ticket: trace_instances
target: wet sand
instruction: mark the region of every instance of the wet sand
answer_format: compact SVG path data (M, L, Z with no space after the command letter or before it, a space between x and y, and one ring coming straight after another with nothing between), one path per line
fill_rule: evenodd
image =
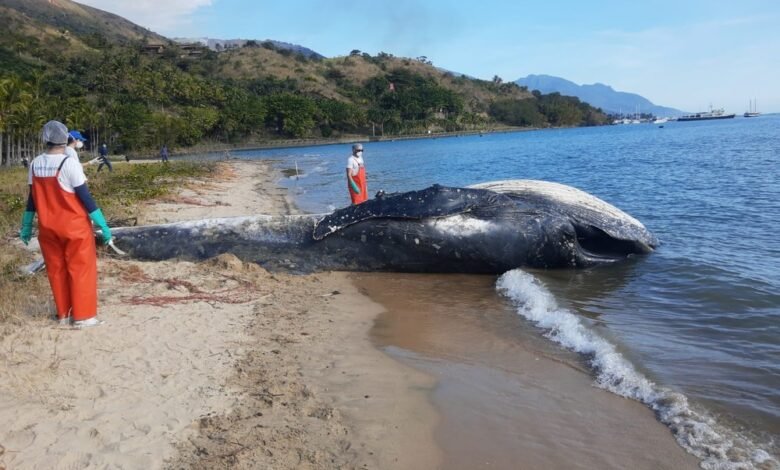
M360 289L385 308L371 334L375 343L391 356L435 377L437 382L430 397L442 417L434 435L445 457L441 468L454 469L492 468L534 468L557 469L586 468L615 469L698 468L698 460L678 446L669 430L656 420L651 410L640 404L594 387L592 379L576 355L561 350L540 337L537 331L516 314L496 293L493 276L374 274L359 275Z

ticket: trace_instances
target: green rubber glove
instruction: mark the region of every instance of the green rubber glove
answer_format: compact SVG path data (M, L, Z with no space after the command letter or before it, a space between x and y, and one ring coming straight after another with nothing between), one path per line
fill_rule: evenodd
M26 245L28 244L32 237L32 225L35 214L35 212L25 211L23 215L22 226L20 233L20 237L23 243Z
M108 244L112 238L111 232L108 226L101 210L99 208L89 214L89 216L93 223L99 227L101 231L104 244Z
M349 180L350 186L352 190L355 194L361 194L361 192L354 180L350 179Z

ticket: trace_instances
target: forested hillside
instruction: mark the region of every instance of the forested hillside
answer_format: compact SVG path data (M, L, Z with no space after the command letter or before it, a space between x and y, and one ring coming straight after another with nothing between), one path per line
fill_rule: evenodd
M39 151L37 133L45 120L60 119L70 128L82 130L94 144L105 142L116 152L148 151L165 143L171 147L185 147L208 142L247 144L281 138L325 138L356 135L399 135L446 131L481 130L499 125L544 127L604 124L605 115L575 98L535 94L511 82L477 80L440 71L425 58L407 59L384 53L373 56L354 50L348 56L335 58L309 58L266 42L249 41L242 47L219 51L177 44L116 16L66 0L0 0L0 16L8 28L0 38L0 146L3 164L10 165Z

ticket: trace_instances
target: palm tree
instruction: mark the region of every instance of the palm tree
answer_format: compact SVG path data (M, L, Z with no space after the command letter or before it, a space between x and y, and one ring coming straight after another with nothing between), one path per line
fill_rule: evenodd
M73 125L80 125L79 129L88 130L89 136L93 144L89 147L94 155L97 149L97 145L99 136L97 128L101 120L101 116L95 104L89 101L84 101L79 113L80 114L76 120L77 124Z
M4 164L3 153L3 140L6 128L9 109L7 104L8 98L11 92L12 80L7 78L0 79L0 165Z
M34 153L39 147L38 133L46 121L46 117L43 112L43 102L31 93L24 93L22 99L14 106L12 122L16 129L17 143L17 155L14 163L20 161L24 152L31 159Z
M2 156L3 150L3 142L5 139L5 158L1 160L5 166L9 166L15 163L14 152L12 147L14 137L19 135L15 127L17 119L17 114L23 111L33 97L29 90L30 87L18 77L13 76L6 79L0 80L0 156Z
M11 163L11 153L10 142L6 140L7 151L5 153L5 158L3 158L4 152L4 148L3 144L6 137L10 140L11 129L10 126L12 119L14 108L19 99L23 84L18 77L14 76L0 80L0 163L9 166Z
M69 129L77 129L79 130L84 129L89 117L90 110L87 102L82 98L69 101L65 114L65 123Z

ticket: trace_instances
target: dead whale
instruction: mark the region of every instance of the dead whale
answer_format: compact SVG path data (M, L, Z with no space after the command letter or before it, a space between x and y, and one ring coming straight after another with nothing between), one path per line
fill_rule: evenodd
M133 257L147 260L182 259L199 260L230 252L245 261L255 262L267 268L310 272L326 270L483 273L498 274L519 267L548 268L580 268L617 262L633 256L651 253L658 243L657 239L637 220L596 197L571 187L542 181L514 180L464 187L432 186L423 190L382 195L357 206L352 206L324 215L263 215L215 219L112 229L118 247Z

